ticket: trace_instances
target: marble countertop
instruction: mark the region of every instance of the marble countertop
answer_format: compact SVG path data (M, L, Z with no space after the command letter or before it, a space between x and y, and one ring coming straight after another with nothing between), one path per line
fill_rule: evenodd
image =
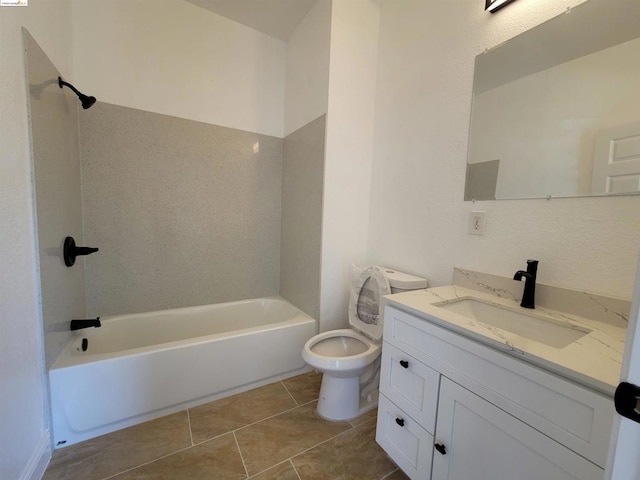
M452 285L390 295L384 297L386 303L418 316L426 320L518 358L541 367L612 397L619 381L626 336L626 326L620 323L595 320L538 306L533 310L523 309L517 300L502 297L456 285ZM483 323L463 315L440 308L437 304L450 303L467 298L471 298L500 307L512 310L522 314L547 318L552 322L578 330L589 331L584 336L562 348L557 348Z

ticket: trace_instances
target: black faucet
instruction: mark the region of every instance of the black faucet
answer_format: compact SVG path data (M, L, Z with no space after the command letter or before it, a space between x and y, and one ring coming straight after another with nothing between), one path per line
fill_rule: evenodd
M524 276L525 280L525 285L521 303L521 307L525 308L534 309L535 307L535 287L538 263L538 260L527 260L527 271L520 270L516 272L513 278L514 280L521 281Z
M70 330L72 331L92 327L101 327L100 317L93 319L79 319L71 320L70 325Z

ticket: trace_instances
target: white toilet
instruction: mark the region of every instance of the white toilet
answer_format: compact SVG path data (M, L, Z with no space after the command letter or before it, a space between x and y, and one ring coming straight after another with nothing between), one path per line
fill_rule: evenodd
M319 415L327 420L336 421L352 419L376 407L378 399L381 345L383 330L381 304L381 297L387 294L426 288L428 284L426 279L382 267L373 266L365 268L352 286L349 305L349 323L354 328L328 331L312 337L304 346L302 356L306 363L323 374L317 409Z

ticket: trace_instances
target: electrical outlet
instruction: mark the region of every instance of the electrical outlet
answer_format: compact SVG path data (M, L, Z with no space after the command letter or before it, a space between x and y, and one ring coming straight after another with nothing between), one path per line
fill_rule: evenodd
M468 233L472 235L484 235L485 229L485 211L472 211L469 215Z

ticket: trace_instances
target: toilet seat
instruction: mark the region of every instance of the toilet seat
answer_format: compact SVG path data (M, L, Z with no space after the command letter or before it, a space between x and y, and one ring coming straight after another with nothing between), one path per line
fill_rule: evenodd
M325 332L317 335L306 342L302 354L303 358L308 364L321 371L338 371L348 374L353 371L367 367L380 354L381 346L375 343L360 333L352 329L339 329ZM351 355L347 354L337 356L331 355L316 348L322 343L327 340L336 339L339 341L340 338L345 338L352 339L363 344L362 352Z
M388 279L383 270L375 266L371 266L363 270L357 280L353 285L351 290L349 306L349 323L352 327L378 342L383 336L383 327L381 307L381 297L391 293L391 288Z
M331 371L333 375L346 376L358 370L362 370L368 366L380 355L381 347L379 341L383 334L382 315L380 309L381 297L390 293L390 285L382 269L373 265L363 270L356 281L352 286L349 305L349 323L354 328L333 330L318 334L307 341L303 349L302 356L306 363L323 372ZM346 341L340 342L341 338L354 340L350 344ZM336 340L329 345L326 340ZM322 346L323 341L328 344ZM358 346L359 341L363 346ZM349 350L356 352L351 354Z

